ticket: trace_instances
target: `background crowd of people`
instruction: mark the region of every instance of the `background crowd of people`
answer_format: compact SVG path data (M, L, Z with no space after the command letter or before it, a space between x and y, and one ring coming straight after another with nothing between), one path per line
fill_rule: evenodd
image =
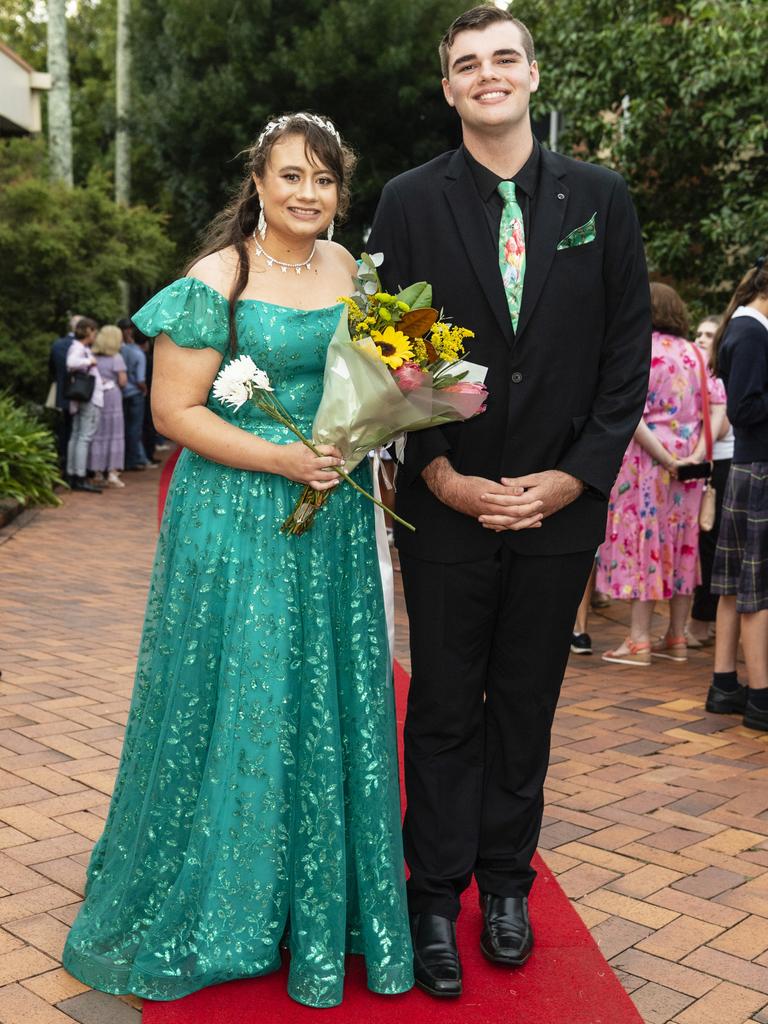
M706 316L690 342L687 306L673 288L661 283L651 283L653 330L649 389L643 416L627 450L610 496L606 538L598 553L596 569L574 625L571 649L576 655L593 652L587 624L592 584L610 599L631 602L629 634L620 646L601 655L608 663L648 666L654 657L685 663L689 649L715 645L714 673L707 697L708 711L743 714L747 726L768 731L768 433L768 270L762 256L741 281L724 316ZM669 621L665 634L655 640L650 633L656 601L668 601ZM737 675L737 651L741 634L749 682L742 684ZM713 516L708 519L701 504L706 487L713 493Z
M154 468L159 462L154 453L167 447L153 427L149 397L151 382L152 356L150 340L138 334L128 318L100 327L94 320L75 314L70 319L69 332L52 343L49 360L49 372L52 383L48 405L56 410L56 432L61 472L72 489L92 493L101 493L103 487L123 488L125 484L120 475L124 471L142 471ZM92 383L83 383L83 376L91 378Z

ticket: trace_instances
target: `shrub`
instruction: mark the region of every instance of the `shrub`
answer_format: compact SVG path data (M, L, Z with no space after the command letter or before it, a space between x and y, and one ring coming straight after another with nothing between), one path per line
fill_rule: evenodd
M69 188L48 179L42 139L0 140L0 310L0 377L16 398L42 404L48 384L47 360L51 341L65 333L69 314L77 312L104 322L114 322L125 313L121 297L122 281L138 293L166 281L174 249L165 234L165 218L141 206L123 207L112 201L108 179L94 171L85 187Z
M13 498L24 504L37 505L57 505L61 502L54 492L54 487L64 482L59 478L57 451L52 433L29 412L13 402L9 394L0 393L0 498Z

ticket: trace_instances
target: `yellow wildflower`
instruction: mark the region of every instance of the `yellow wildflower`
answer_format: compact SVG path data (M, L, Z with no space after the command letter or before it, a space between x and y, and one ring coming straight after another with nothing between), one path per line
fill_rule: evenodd
M355 323L358 323L364 320L365 314L356 302L350 297L343 296L336 300L342 302L348 307L350 319Z
M425 343L421 338L411 339L411 344L413 356L412 357L420 366L425 367L429 362L428 355Z
M382 361L392 369L397 369L406 360L411 358L413 354L408 336L391 326L387 326L383 332L373 330L370 336L378 348Z
M433 325L429 339L440 359L449 362L455 362L464 352L461 336L448 324L438 321Z

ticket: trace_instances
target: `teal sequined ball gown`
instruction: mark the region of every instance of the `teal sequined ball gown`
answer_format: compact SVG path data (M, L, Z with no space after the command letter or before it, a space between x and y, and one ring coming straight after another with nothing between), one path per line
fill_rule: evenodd
M393 688L374 532L373 504L341 483L307 535L287 538L279 532L301 489L281 476L229 468L184 449L174 472L159 538L122 758L106 825L88 866L86 898L65 945L63 965L84 983L103 991L167 1001L219 982L268 973L280 967L283 934L290 950L289 995L313 1007L335 1006L342 997L345 952L364 954L369 988L382 994L406 991L413 983L402 853ZM267 372L278 396L308 435L320 399L326 350L343 308L301 310L245 299L236 306L239 350ZM164 331L181 347L213 347L228 359L228 304L224 297L196 279L182 278L159 293L132 319L150 337ZM209 396L209 410L266 440L285 444L295 438L250 403L233 412ZM362 464L354 474L369 489L370 468Z

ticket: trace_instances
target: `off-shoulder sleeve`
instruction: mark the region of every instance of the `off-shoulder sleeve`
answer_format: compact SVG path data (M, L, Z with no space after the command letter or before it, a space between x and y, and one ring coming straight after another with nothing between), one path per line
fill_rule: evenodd
M196 278L185 277L173 282L150 299L131 319L146 336L153 337L165 332L178 346L198 349L208 347L224 353L229 341L228 302L224 296Z

